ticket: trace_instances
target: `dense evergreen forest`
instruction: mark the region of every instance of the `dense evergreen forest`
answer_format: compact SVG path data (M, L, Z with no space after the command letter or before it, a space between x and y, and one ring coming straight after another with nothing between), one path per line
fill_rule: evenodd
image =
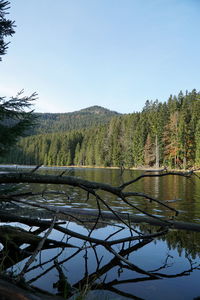
M36 134L44 133L60 132L64 132L76 129L76 130L86 128L92 127L107 123L110 121L111 117L116 116L121 114L118 113L99 106L93 106L88 108L77 111L70 113L40 113L36 114L37 120L36 126L33 127L31 131L29 131L29 135Z
M21 139L16 147L10 151L3 162L10 163L30 164L61 165L119 166L131 167L150 166L168 166L172 168L180 168L184 169L196 166L200 166L200 92L193 90L184 94L181 92L176 96L170 96L167 102L162 103L158 101L146 101L143 111L125 115L117 115L111 118L109 123L88 128L57 133L58 127L54 132L43 134L32 135Z

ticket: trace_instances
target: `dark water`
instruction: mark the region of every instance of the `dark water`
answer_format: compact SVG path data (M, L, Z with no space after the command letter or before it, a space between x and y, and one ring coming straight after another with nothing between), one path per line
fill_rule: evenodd
M56 288L52 286L58 279L58 272L53 266L53 257L58 256L58 262L63 261L62 268L71 285L77 284L85 276L97 271L95 281L102 284L104 290L110 290L110 299L194 299L200 295L200 286L199 282L200 274L200 233L172 230L167 235L143 246L138 250L131 253L128 258L137 266L144 270L158 274L156 279L121 266L113 261L113 255L105 251L98 245L97 250L97 257L102 258L98 269L96 255L92 249L85 250L67 260L76 250L70 250L64 251L60 248L42 251L34 264L35 268L26 274L26 279L35 285L51 292L56 292ZM128 187L127 191L143 192L159 199L179 211L179 216L175 219L200 223L200 179L195 176L191 179L172 175L160 178L145 178ZM62 185L57 186L53 185L46 186L41 184L24 185L20 184L18 190L23 191L43 192L45 188L49 191L64 191L69 197L61 195L51 195L39 198L41 202L59 206L97 209L96 200L91 197L88 201L86 192ZM101 169L68 169L67 175L76 176L93 181L103 182L117 186L143 173L141 171L125 171L121 178L119 170ZM141 197L129 199L135 206L159 217L171 217L174 213L156 203L150 203ZM117 197L110 194L101 193L102 198L106 200L115 211L135 213L141 215L141 213L125 204ZM93 237L105 238L117 229L109 225L103 224L94 231ZM75 232L88 233L88 227L72 222L66 225ZM53 231L50 237L59 240L68 238L57 231ZM47 169L41 169L42 174L59 174L63 171L59 169L51 170ZM16 273L22 268L23 264L19 263L13 268ZM76 239L71 239L70 242L82 246L81 241ZM136 229L146 231L150 228L142 225ZM128 234L125 230L116 236L120 238ZM98 272L104 266L106 272ZM90 291L92 282L87 282ZM103 211L108 209L102 205ZM88 299L93 299L91 294ZM32 214L38 214L33 210Z

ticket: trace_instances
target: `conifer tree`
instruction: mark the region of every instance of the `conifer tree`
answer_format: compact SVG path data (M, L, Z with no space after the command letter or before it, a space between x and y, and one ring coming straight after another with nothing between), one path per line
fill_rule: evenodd
M32 110L31 111L32 102L36 97L35 93L28 97L22 95L23 91L22 91L15 97L11 97L9 100L2 96L0 96L0 157L7 152L9 147L13 145L17 141L18 137L23 136L26 130L34 124L35 117ZM9 2L7 1L0 0L0 61L2 60L1 56L5 55L9 43L5 42L5 39L7 36L11 36L15 33L14 28L15 27L14 22L6 18Z
M8 19L6 19L6 16L8 8L9 2L7 1L0 0L0 61L2 60L1 56L6 54L6 51L8 47L9 42L5 42L4 38L8 36L12 36L15 33L14 28L15 27L14 23L15 22Z
M199 120L196 127L195 140L196 147L195 158L195 162L196 166L200 167L200 120Z

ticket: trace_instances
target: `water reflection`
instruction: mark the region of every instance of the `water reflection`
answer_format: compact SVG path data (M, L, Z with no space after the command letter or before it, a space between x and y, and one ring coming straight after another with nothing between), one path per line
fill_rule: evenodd
M139 241L128 244L124 244L119 253L122 256L129 259L135 267L131 267L122 262L110 253L105 251L102 246L92 247L82 243L82 241L74 238L70 239L70 243L82 248L75 249L71 248L65 249L56 245L53 247L47 244L37 257L35 261L28 270L25 277L28 283L47 290L51 292L63 295L63 288L61 280L62 273L64 274L69 285L68 296L75 292L83 291L87 285L88 290L106 290L117 294L116 299L192 299L191 295L196 296L199 284L199 244L196 234L190 234L190 240L187 232L181 232L178 236L178 232L174 231L164 238L158 238L155 242L149 241ZM8 249L12 252L12 262L8 254L1 267L13 272L17 275L23 268L28 259L29 253L34 250L34 245L25 245L21 248L22 242L18 242L18 248L9 245ZM94 236L104 238L114 230L110 225L95 231ZM64 242L68 242L68 237L58 231L54 230L49 238ZM85 234L88 229L83 227L78 224L72 222L68 225L71 230ZM32 232L41 232L45 229L32 228ZM145 231L149 230L148 226L142 226L142 228L136 228ZM60 265L61 270L58 269L56 262ZM25 258L22 261L22 252ZM167 291L166 295L163 291Z

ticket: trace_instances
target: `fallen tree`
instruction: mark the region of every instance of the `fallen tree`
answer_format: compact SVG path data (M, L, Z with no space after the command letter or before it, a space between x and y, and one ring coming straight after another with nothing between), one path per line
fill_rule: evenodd
M28 204L49 210L53 212L58 212L69 215L70 214L78 214L91 216L100 218L100 217L108 219L118 220L124 222L124 220L130 220L134 223L139 223L143 222L158 226L168 226L172 228L199 231L200 229L200 225L187 222L178 222L173 219L169 220L157 217L135 206L130 200L133 197L138 197L143 198L151 202L155 202L173 212L176 217L179 212L174 208L170 207L167 203L161 201L147 194L135 192L125 192L126 187L131 185L145 177L162 177L171 175L181 176L190 179L192 175L196 176L195 171L181 172L167 172L166 169L156 170L154 174L150 173L149 171L141 175L130 181L124 183L117 187L104 183L94 182L71 176L63 176L66 171L62 172L59 176L51 175L43 175L33 173L40 167L37 167L30 172L20 173L15 172L11 173L0 174L0 183L20 183L57 184L55 185L62 184L77 187L87 192L88 200L91 195L95 197L98 210L84 210L69 208L61 208L38 204L39 203L26 202L24 198L38 196L38 194L33 192L12 194L6 195L1 195L2 201L13 201ZM122 213L114 211L110 205L97 193L100 191L104 191L119 197L126 204L137 211L144 214L144 216L139 216L127 213ZM105 208L109 210L110 212L101 211L100 204L103 204ZM50 193L45 191L41 194ZM23 198L23 201L19 199Z

